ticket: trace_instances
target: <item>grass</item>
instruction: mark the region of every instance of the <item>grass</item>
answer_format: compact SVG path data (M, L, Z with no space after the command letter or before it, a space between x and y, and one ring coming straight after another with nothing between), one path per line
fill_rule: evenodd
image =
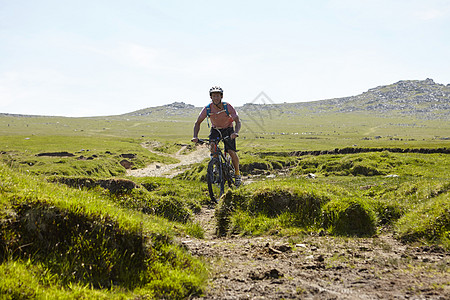
M440 120L425 120L412 117L384 116L367 113L325 113L312 111L307 108L298 108L294 107L288 112L283 112L275 107L269 110L259 111L242 109L239 113L243 124L238 142L238 148L244 151L255 152L313 150L330 150L336 148L351 147L355 145L359 147L400 147L404 148L417 147L438 148L448 146L448 135L450 123ZM22 117L0 116L0 136L21 136L25 138L62 136L76 138L90 137L103 138L123 138L144 141L157 141L164 145L189 143L191 138L193 125L199 112L195 110L188 114L167 115L162 112L145 117L121 116L82 118L42 117ZM204 123L199 134L205 138L208 134L208 127Z
M92 193L109 199L122 207L164 217L169 220L184 223L192 220L194 213L200 212L201 206L209 203L209 198L206 185L200 185L195 182L176 179L147 177L143 178L118 179L104 178L80 177L53 176L47 178L48 181L61 183L74 188L87 189Z
M162 110L146 116L118 116L91 118L33 117L0 116L0 296L6 299L29 298L75 299L84 298L95 299L162 298L179 299L201 294L207 280L206 267L177 244L177 237L186 235L202 238L204 233L199 224L192 222L194 215L209 199L204 181L207 161L195 165L175 179L127 177L125 168L119 163L125 159L133 163L133 168L140 168L153 162L172 163L177 161L165 155L175 153L190 140L197 111L169 115ZM449 123L441 120L425 120L412 117L388 116L360 113L325 113L306 107L293 109L283 113L275 108L271 110L241 110L240 115L243 125L238 142L242 173L259 179L253 183L227 192L216 208L217 234L222 235L287 235L295 237L312 231L341 236L374 236L381 228L393 231L396 237L408 243L437 244L450 249L449 211L450 161L448 154L393 153L388 151L340 155L290 156L293 151L319 151L349 148L448 148ZM72 157L36 156L44 152L70 152ZM161 155L146 150L141 144L154 144ZM285 177L273 179L264 176L275 173L284 170ZM204 137L209 133L205 124L199 134ZM314 179L305 177L310 173L317 175Z
M228 191L219 204L217 216L218 231L221 235L234 234L255 235L287 232L293 227L309 230L326 230L332 235L372 236L383 226L394 226L397 236L402 240L438 243L448 248L450 222L448 218L449 180L450 160L446 154L405 154L380 152L345 155L328 155L304 157L297 158L297 165L292 167L291 174L297 176L283 179L268 179L250 184L244 188ZM356 166L371 166L371 172L352 172ZM319 176L311 180L303 175L312 171ZM266 162L271 164L271 159L266 157Z
M174 235L183 234L197 230L192 226L186 228L181 224L176 225L165 220L119 206L108 198L88 190L80 190L45 182L36 177L15 172L0 164L0 198L2 206L1 243L2 278L10 272L18 272L26 263L35 265L37 272L46 272L54 281L54 285L66 288L70 286L87 287L108 295L115 286L127 294L140 295L153 295L157 297L183 298L188 295L200 293L206 277L206 271L202 264L193 258L174 242ZM8 289L1 292L7 295L35 292L31 291L22 291L22 286L7 285ZM40 290L43 284L28 278L36 286L35 290ZM27 278L33 272L22 275Z
M170 163L174 163L178 161L172 158L152 153L144 149L137 140L124 138L102 137L45 136L0 136L0 153L4 153L0 156L0 160L17 169L33 174L58 175L74 176L78 175L99 176L121 176L125 175L126 170L120 163L124 158L124 154L132 154L134 158L127 159L133 163L134 168L142 167L153 162ZM71 157L59 157L37 156L38 154L50 152L67 152L74 155Z
M2 280L0 283L0 295L2 295L2 299L43 299L51 297L53 299L126 299L132 297L132 293L126 291L117 287L107 290L99 291L84 285L76 284L70 284L65 287L59 285L56 276L51 273L45 266L39 263L34 263L30 260L23 261L18 260L14 261L9 261L0 265L0 274L2 274Z
M396 231L400 239L407 242L418 241L425 241L431 243L443 244L448 249L450 249L450 207L449 194L447 192L417 206L418 207L404 215L396 224Z

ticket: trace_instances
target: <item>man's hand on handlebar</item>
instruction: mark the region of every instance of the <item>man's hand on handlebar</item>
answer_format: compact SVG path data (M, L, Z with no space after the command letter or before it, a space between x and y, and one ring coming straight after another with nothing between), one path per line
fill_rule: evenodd
M233 132L230 136L231 139L234 139L238 137L239 135L238 134L234 132L234 134Z

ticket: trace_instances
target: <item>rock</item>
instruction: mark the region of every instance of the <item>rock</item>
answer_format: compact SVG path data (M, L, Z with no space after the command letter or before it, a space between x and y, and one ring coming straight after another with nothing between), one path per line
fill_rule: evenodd
M320 255L316 257L315 260L319 262L324 262L325 259L323 255Z
M278 279L285 276L282 273L276 269L272 269L269 271L267 271L263 273L257 274L255 272L251 272L249 275L249 277L253 280L275 279Z
M119 162L121 163L120 164L126 169L131 169L134 165L133 163L127 160L123 160Z
M287 252L292 250L292 247L288 245L278 245L280 246L275 246L274 248L279 251L283 252Z

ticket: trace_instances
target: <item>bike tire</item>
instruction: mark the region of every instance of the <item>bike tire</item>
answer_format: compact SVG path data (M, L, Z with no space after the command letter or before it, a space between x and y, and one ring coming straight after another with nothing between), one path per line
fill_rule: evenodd
M217 203L224 192L224 180L222 172L222 166L219 158L213 157L208 165L207 174L207 181L209 194L212 201Z

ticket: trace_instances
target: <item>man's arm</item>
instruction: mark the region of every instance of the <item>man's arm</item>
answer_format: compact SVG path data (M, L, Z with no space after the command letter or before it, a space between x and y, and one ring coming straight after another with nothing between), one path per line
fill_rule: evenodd
M206 107L205 106L199 115L194 125L193 139L192 137L191 141L197 143L198 141L198 134L200 130L200 126L203 121L207 116L206 109Z
M239 132L241 128L241 123L238 115L234 118L235 126L234 132L231 136L232 139L237 137Z
M198 143L198 135L200 128L201 121L197 120L194 125L194 132L193 136L192 141L196 143L197 141Z

